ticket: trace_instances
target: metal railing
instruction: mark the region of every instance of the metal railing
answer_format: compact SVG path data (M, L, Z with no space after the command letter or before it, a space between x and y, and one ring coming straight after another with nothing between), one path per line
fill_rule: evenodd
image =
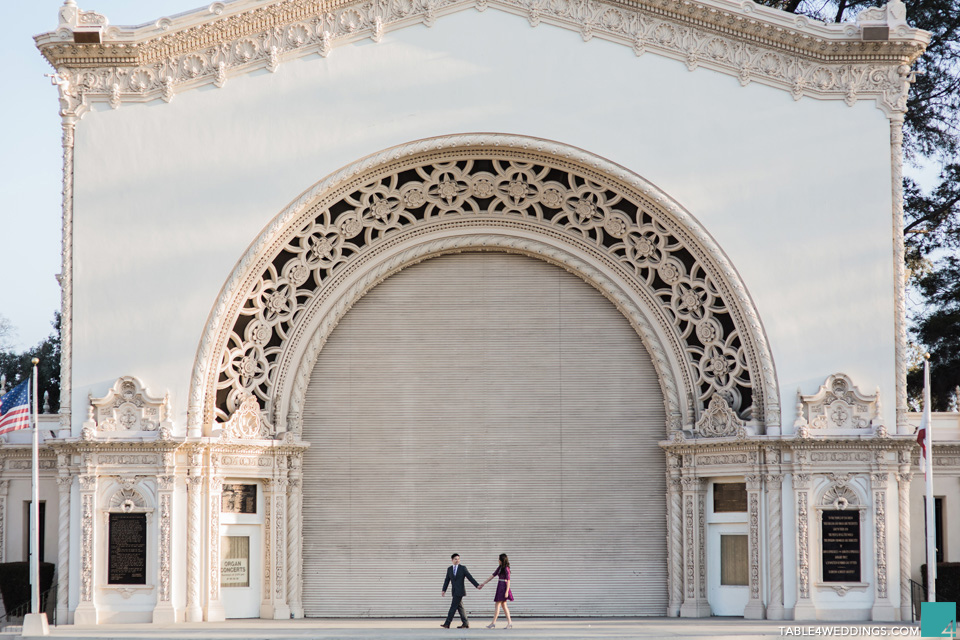
M924 585L911 579L910 581L911 591L911 607L912 621L916 621L920 620L921 603L927 601L927 591ZM952 600L946 600L938 591L936 598L937 602L952 602Z
M0 632L4 631L13 626L19 626L22 622L23 617L30 612L31 602L27 602L12 608L0 617ZM46 591L40 594L40 609L47 614L49 624L56 625L57 621L56 616L57 584L55 583Z

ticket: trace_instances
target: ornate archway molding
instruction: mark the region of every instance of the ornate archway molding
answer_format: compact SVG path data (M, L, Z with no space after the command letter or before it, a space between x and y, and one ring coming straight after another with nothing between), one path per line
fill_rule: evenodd
M191 385L188 425L190 435L210 434L215 422L225 422L250 396L257 397L269 434L297 433L303 394L321 347L341 317L371 287L405 266L445 253L475 250L509 251L542 259L569 270L597 288L623 312L643 340L658 371L668 415L667 431L692 427L708 401L719 395L756 433L780 424L779 397L773 363L758 315L741 280L714 240L689 213L651 184L622 167L573 147L538 139L494 134L469 134L428 139L389 149L354 163L314 185L281 212L249 248L222 289L198 348Z

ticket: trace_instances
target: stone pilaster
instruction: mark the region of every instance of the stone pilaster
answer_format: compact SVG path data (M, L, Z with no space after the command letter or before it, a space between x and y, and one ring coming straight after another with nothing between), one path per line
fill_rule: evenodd
M746 475L746 482L748 506L748 535L749 599L745 608L744 619L763 619L765 615L765 607L763 601L763 587L761 557L762 536L761 531L761 516L760 509L762 484L760 475Z
M894 270L894 303L896 407L896 432L900 434L912 434L912 428L907 421L908 410L906 381L908 356L907 351L906 306L905 286L906 282L904 236L903 167L903 131L904 117L903 113L893 113L890 117L890 132L892 203L893 262ZM909 85L905 79L907 90Z
M153 623L164 624L179 622L179 615L173 605L172 598L173 536L173 493L176 478L171 469L157 477L159 519L158 520L158 575L157 579L158 591L157 603L154 609L152 619Z
M74 614L74 623L79 625L98 624L98 615L95 601L96 569L94 554L96 539L96 519L97 502L96 498L98 479L95 473L87 473L79 476L80 488L81 527L80 564L80 599Z
M874 531L875 535L874 543L875 567L874 604L872 608L871 619L877 621L893 621L897 620L897 614L891 602L889 595L889 574L887 558L887 536L886 499L889 474L885 472L875 472L870 475L873 498Z
M288 528L287 509L289 480L286 455L278 458L278 466L272 488L273 500L273 527L270 533L273 539L273 619L290 619L291 611L287 598L287 578L286 574L287 560L287 546Z
M61 272L58 277L61 288L60 347L61 352L60 373L60 422L59 437L63 438L72 436L72 275L73 262L72 255L73 242L72 225L73 220L74 144L77 118L73 111L73 103L61 101L63 166L62 171L62 227Z
M0 563L6 562L6 532L5 528L6 518L6 509L9 480L0 480Z
M897 477L898 482L899 566L900 600L900 620L906 621L912 619L911 604L911 588L910 581L912 566L910 552L911 537L910 526L910 484L912 476L909 464L900 467L900 472ZM909 463L909 454L906 454L906 458Z
M794 473L793 480L797 531L796 538L797 560L797 601L794 611L794 620L816 620L816 610L812 600L812 588L810 560L811 556L811 513L812 509L810 491L810 476L805 473Z
M711 611L706 596L705 537L705 521L703 488L704 484L703 479L694 477L683 477L681 481L682 485L683 517L684 599L680 609L680 617L710 617Z
M287 593L292 617L299 619L305 617L302 602L302 577L301 573L302 561L302 477L301 468L302 462L300 454L290 455L289 486L287 509L288 515L287 538Z
M59 510L58 517L58 550L57 573L57 603L56 617L58 621L65 623L69 622L69 573L70 551L70 506L73 478L66 466L60 466L59 474L57 479L58 485Z
M668 616L677 618L680 614L680 609L684 599L683 582L684 577L683 566L683 514L682 493L679 464L680 457L669 453L668 458L667 486L668 490L667 533L669 592Z
M209 509L208 525L209 529L208 558L208 566L209 588L205 620L210 621L225 621L225 612L221 599L220 576L221 560L220 555L221 551L220 546L221 537L220 526L221 503L223 486L223 479L220 473L219 454L211 453L210 460L208 478L209 499L208 503Z
M192 468L187 479L188 497L187 530L187 580L185 621L190 622L199 622L203 620L203 609L200 601L201 561L200 547L202 543L201 530L203 478L199 468Z
M784 597L783 562L782 475L775 473L765 475L767 503L768 541L768 551L767 556L770 580L769 601L767 608L767 618L774 620L783 620L785 616L783 601Z

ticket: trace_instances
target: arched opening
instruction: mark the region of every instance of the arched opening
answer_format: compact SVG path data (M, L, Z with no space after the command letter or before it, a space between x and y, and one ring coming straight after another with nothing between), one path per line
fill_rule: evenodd
M311 375L303 409L303 439L312 443L303 460L303 602L306 616L432 615L445 606L437 595L451 553L457 551L478 581L492 573L499 552L509 552L514 568L515 613L533 615L665 615L667 604L665 461L660 447L665 421L663 397L655 368L635 329L612 303L582 279L554 265L525 256L486 252L439 256L403 270L372 289L345 316L326 342ZM492 609L494 582L483 592L467 596L467 609L486 613Z

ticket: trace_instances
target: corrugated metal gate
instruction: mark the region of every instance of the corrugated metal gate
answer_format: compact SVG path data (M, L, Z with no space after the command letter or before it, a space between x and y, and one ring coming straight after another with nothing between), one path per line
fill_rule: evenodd
M665 615L667 600L664 455L655 443L663 437L665 420L662 396L653 366L637 334L613 305L587 283L559 268L528 257L493 253L441 256L397 273L360 300L331 335L313 372L304 413L304 438L312 444L304 459L304 605L307 616L426 616L444 614L450 601L439 596L450 554L456 551L479 582L494 570L499 552L511 554L515 615ZM491 613L494 581L481 592L468 588L467 610Z

